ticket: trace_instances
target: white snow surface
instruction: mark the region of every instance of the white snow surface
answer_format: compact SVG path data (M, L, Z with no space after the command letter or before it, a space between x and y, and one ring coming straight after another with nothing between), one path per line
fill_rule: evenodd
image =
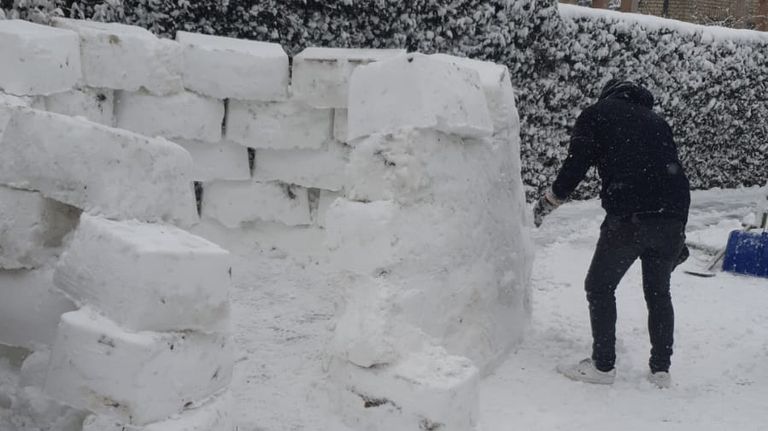
M673 388L659 391L644 380L649 347L639 269L633 266L617 292L619 311L618 378L612 387L598 387L568 381L553 370L557 363L585 358L591 342L583 282L603 215L598 201L567 203L546 219L544 227L533 232L538 251L533 270L533 321L524 341L493 374L486 376L480 384L479 426L485 431L529 430L546 431L570 431L575 429L644 431L648 428L675 431L763 431L766 418L764 399L768 398L768 343L765 329L768 325L768 280L719 273L710 279L689 276L678 270L673 274L672 287L677 316L676 347L672 368ZM340 280L322 260L292 259L273 251L247 251L244 245L235 258L233 304L237 358L232 389L235 405L233 419L241 431L352 431L329 411L325 365L326 349L333 336L334 304L341 298ZM73 414L54 409L45 410L41 400L32 409L27 392L15 389L19 379L19 366L0 357L0 429L11 431L36 431L57 421L64 423L73 419ZM756 188L733 190L714 190L694 193L688 235L707 236L707 232L721 231L717 225L739 220L753 211L761 193ZM690 265L699 264L708 257L694 249ZM722 231L718 243L724 245L727 238ZM76 430L59 426L53 430Z
M249 102L238 100L229 100L226 122L226 138L241 145L258 149L276 149L280 150L299 149L320 149L332 136L333 111L329 109L321 109L313 108L301 102L295 101L268 103L262 102Z
M701 34L702 42L753 41L768 41L768 34L764 32L751 30L729 28L716 26L699 25L677 20L662 18L655 16L636 13L626 13L604 9L596 9L588 7L558 3L560 15L567 18L580 18L584 17L599 18L620 23L632 24L636 23L649 30L669 29L686 34Z

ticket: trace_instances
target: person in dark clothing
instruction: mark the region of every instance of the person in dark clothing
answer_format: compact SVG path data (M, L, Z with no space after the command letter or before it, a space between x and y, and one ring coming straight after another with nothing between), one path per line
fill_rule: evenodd
M670 293L670 276L676 265L686 258L685 230L690 202L689 182L679 159L671 128L663 118L652 110L654 99L648 90L634 82L612 79L604 86L597 103L585 109L578 118L572 132L568 155L550 189L539 199L534 208L534 220L537 227L541 225L544 217L560 205L574 190L592 166L596 166L601 181L600 202L607 213L585 283L593 337L593 356L574 365L557 367L560 372L571 379L592 383L612 384L615 376L615 334L616 314L615 289L633 262L639 258L642 264L643 288L648 311L648 327L651 343L649 380L661 388L671 385L669 371L673 342L674 314Z

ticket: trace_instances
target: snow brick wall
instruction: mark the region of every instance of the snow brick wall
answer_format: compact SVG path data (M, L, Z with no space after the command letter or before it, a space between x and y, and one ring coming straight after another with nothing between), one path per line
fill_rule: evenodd
M443 55L408 54L358 68L352 76L349 93L348 132L352 149L346 172L345 197L334 201L326 217L332 263L347 275L347 293L340 309L332 351L331 374L341 391L336 394L340 410L354 429L379 430L469 430L475 428L478 379L495 365L521 337L530 313L528 283L532 258L527 230L523 189L520 174L518 120L507 67Z
M160 39L145 30L129 26L57 19L51 28L18 21L0 21L0 44L23 37L34 57L0 69L0 184L0 229L14 234L2 237L0 260L8 269L31 268L25 278L7 275L21 286L44 279L46 319L30 340L7 339L27 347L45 343L34 363L46 363L47 375L39 385L47 394L89 415L82 429L148 431L230 430L228 385L233 367L229 342L228 253L212 243L300 253L314 246L346 281L333 343L329 348L333 398L348 423L370 429L472 430L475 426L478 378L492 369L521 337L529 317L529 280L532 257L520 164L520 125L509 71L505 66L444 55L406 54L404 50L307 48L292 60L278 44L178 32L175 40ZM58 69L55 81L17 70L25 64ZM51 56L46 46L55 46L71 54L61 58ZM29 295L16 294L17 302L31 308ZM34 224L18 215L37 214ZM0 288L0 300L12 294Z
M4 61L0 65L0 328L0 343L34 351L21 366L22 385L11 404L36 404L38 416L61 416L57 431L79 431L87 414L86 423L109 423L122 430L231 430L227 391L234 363L229 331L230 254L225 249L183 230L198 222L192 183L193 158L181 146L156 136L167 129L146 128L147 136L114 127L117 118L153 115L151 98L167 93L167 105L181 104L196 115L194 121L224 112L214 102L181 92L181 47L136 27L58 20L55 28L16 20L0 21L0 47ZM220 134L221 118L211 127L181 119L166 124L205 136ZM114 109L115 92L143 112Z

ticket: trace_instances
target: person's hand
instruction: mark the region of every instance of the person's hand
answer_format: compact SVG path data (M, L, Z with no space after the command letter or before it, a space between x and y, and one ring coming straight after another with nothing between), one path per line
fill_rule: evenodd
M561 204L561 203L551 190L547 190L536 203L533 210L534 214L534 223L537 228L541 226L543 219Z

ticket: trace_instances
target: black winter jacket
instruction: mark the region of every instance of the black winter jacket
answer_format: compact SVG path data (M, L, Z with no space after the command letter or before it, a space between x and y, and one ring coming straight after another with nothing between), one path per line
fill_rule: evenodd
M568 155L552 187L553 194L562 201L569 196L585 176L590 166L596 166L602 183L600 195L603 207L609 215L622 216L643 215L676 218L686 222L690 203L689 183L679 159L671 128L666 121L652 110L653 97L647 89L629 82L622 82L610 88L606 88L597 103L584 110L577 120L572 133Z

